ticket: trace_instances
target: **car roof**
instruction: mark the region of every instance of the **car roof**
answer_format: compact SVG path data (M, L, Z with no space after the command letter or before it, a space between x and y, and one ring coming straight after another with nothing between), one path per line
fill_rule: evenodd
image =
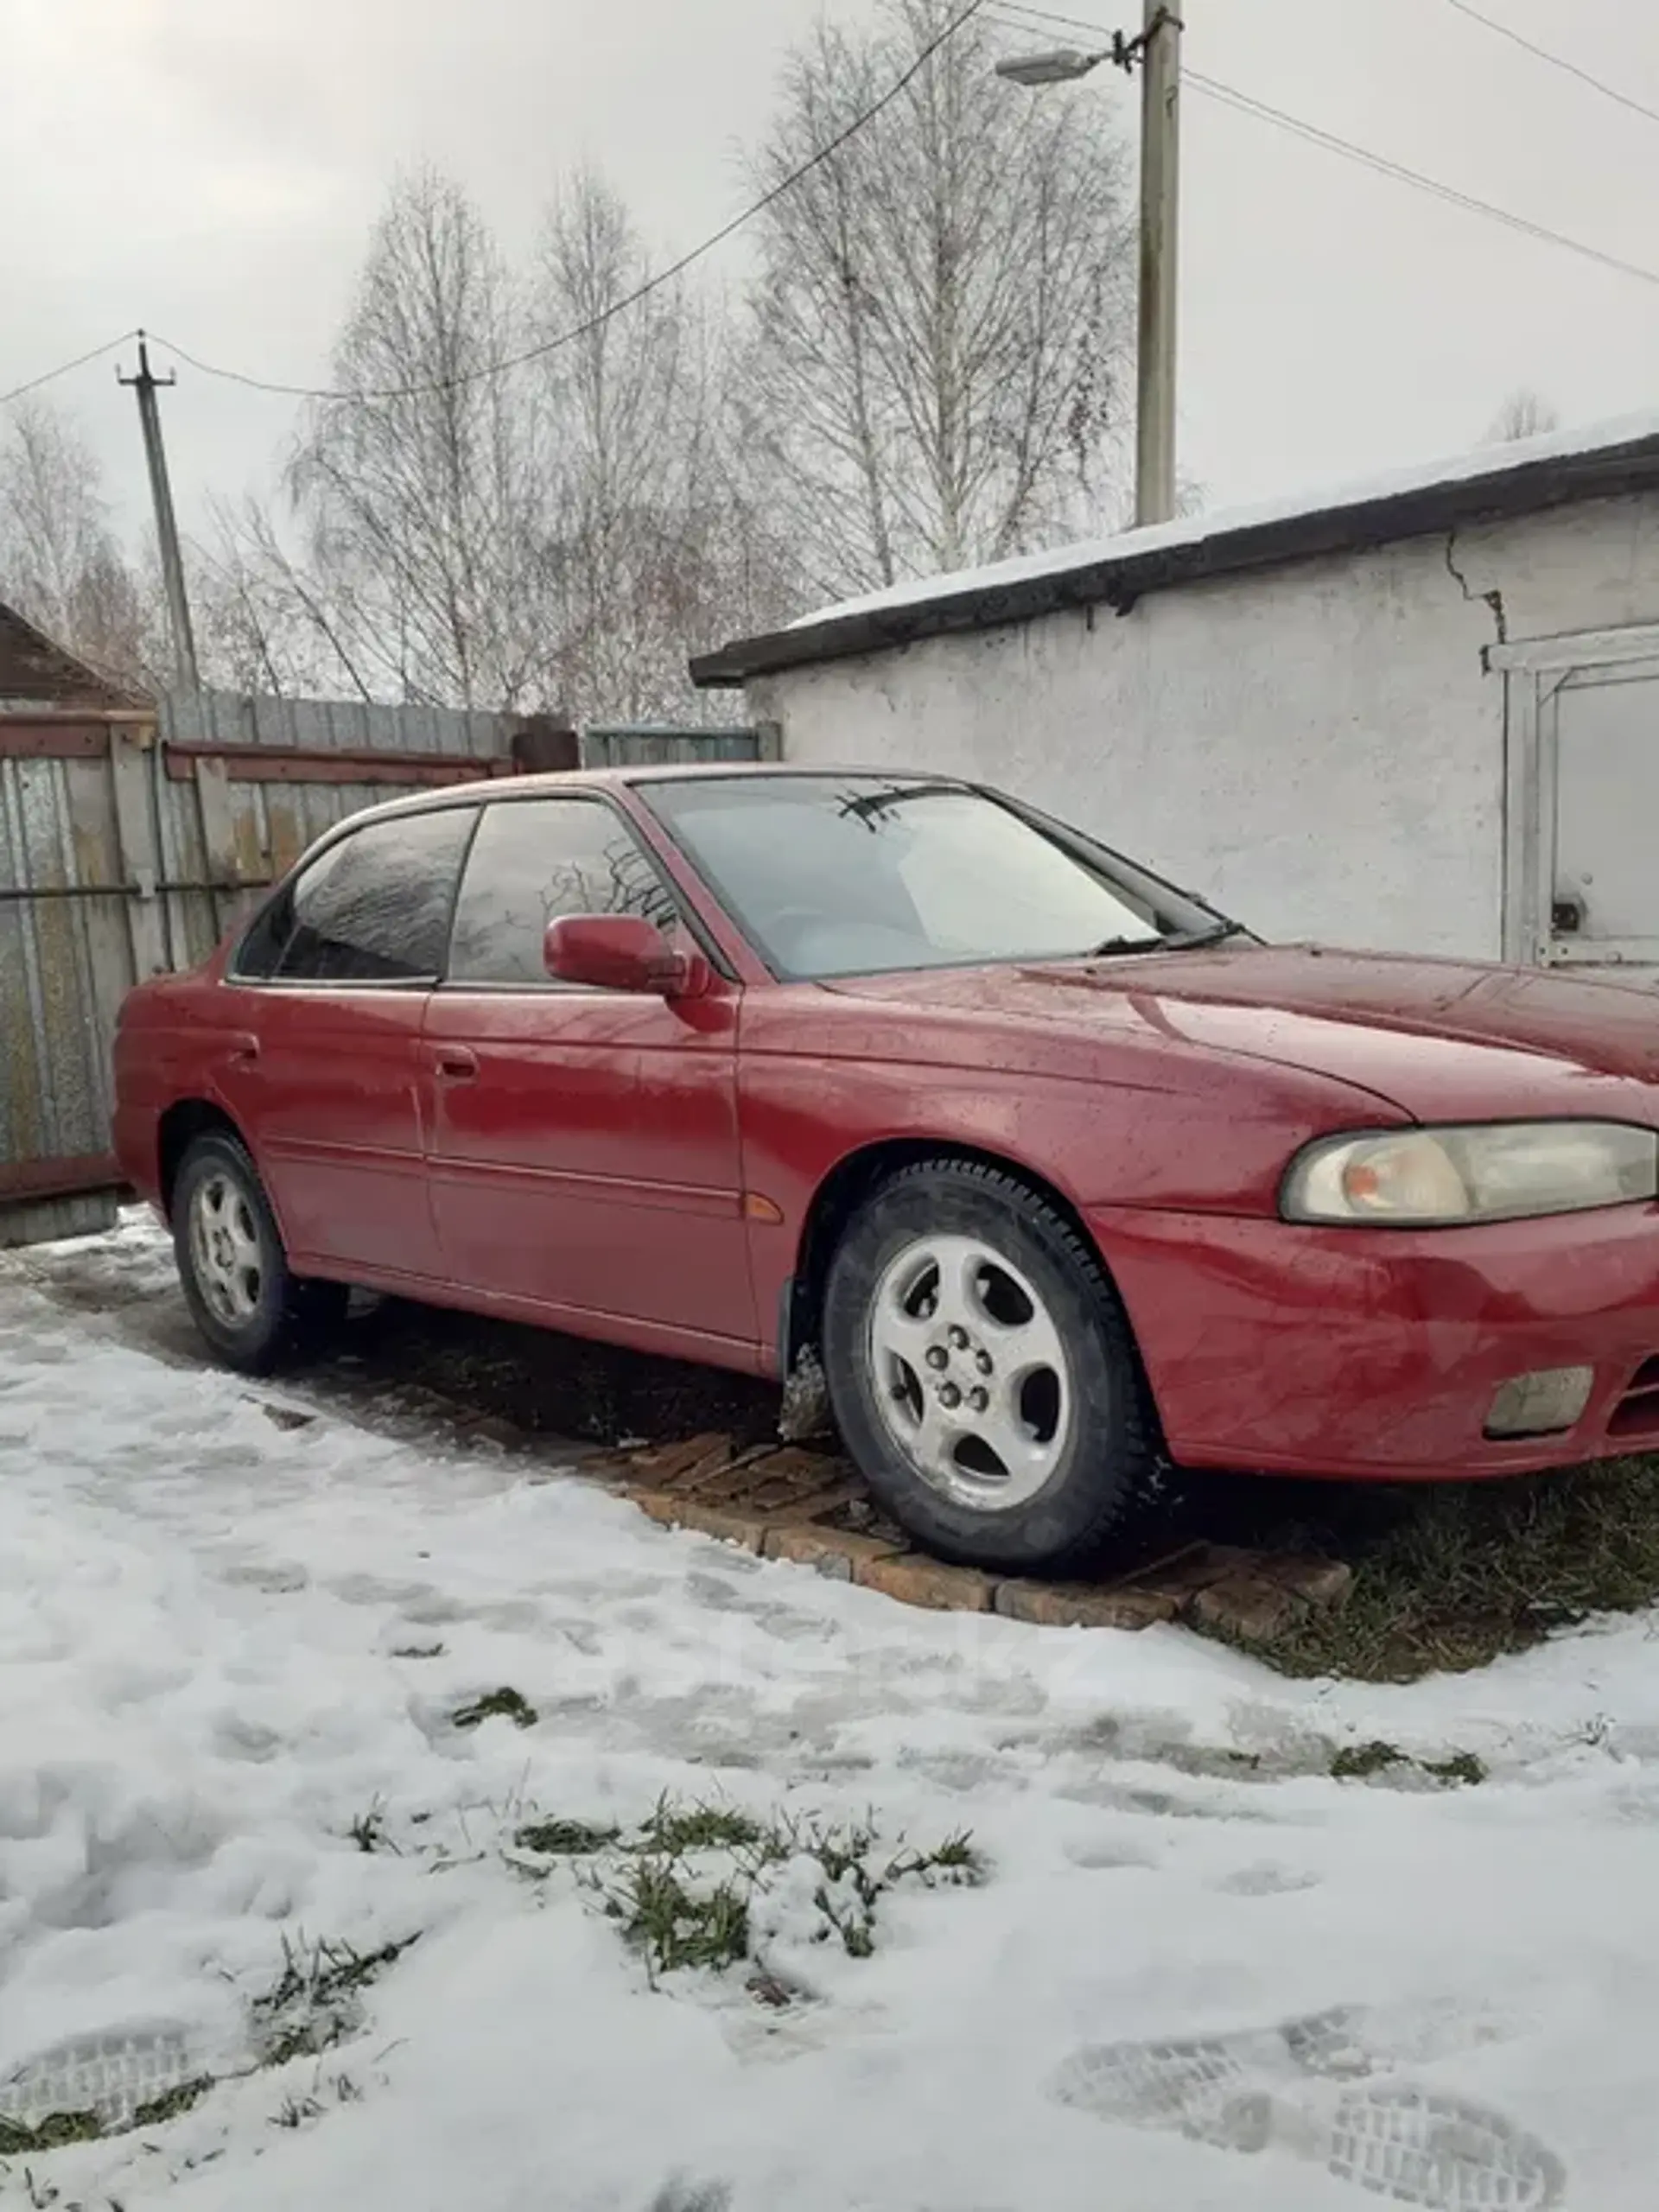
M421 790L345 816L324 834L330 842L335 832L379 819L450 805L478 803L479 798L519 799L582 791L603 792L632 786L672 781L867 776L886 783L969 785L966 779L918 771L894 770L875 765L808 764L728 760L709 763L675 762L645 763L617 767L528 773L490 774L488 762L480 760L480 776L476 779Z

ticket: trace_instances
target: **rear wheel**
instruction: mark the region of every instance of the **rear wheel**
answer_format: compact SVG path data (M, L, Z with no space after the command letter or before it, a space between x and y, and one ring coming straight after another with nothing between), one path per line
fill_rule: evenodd
M263 1374L315 1351L343 1319L350 1292L343 1285L297 1279L289 1269L276 1224L251 1159L238 1138L216 1130L196 1138L187 1152L175 1185L172 1213L176 1257L181 1284L197 1327L221 1360L245 1373Z
M903 1169L874 1193L849 1225L831 1262L823 1315L826 1368L839 1427L861 1471L898 1522L932 1551L963 1562L1015 1572L1051 1571L1087 1565L1131 1506L1154 1487L1159 1465L1146 1393L1127 1325L1097 1257L1058 1209L1001 1169L945 1159Z

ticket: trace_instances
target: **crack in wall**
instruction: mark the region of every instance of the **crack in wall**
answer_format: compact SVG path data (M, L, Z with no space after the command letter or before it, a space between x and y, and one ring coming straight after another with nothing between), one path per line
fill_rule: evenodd
M1484 603L1492 613L1496 629L1496 643L1503 645L1509 642L1507 616L1501 588L1495 587L1481 593L1475 590L1456 563L1457 532L1448 534L1445 546L1445 559L1448 573L1459 588L1465 601L1471 604ZM1482 648L1483 671L1490 672L1490 646Z

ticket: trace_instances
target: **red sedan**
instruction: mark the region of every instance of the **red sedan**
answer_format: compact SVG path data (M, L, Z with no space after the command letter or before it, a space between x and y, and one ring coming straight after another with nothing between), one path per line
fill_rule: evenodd
M126 1173L173 1223L183 1286L204 1336L232 1365L258 1372L319 1341L356 1284L779 1377L816 1359L848 1447L899 1521L943 1554L1012 1570L1065 1567L1095 1551L1166 1457L1178 1464L1389 1480L1501 1476L1609 1454L1659 1438L1659 1012L1642 994L1528 971L1266 945L1193 897L1013 799L955 780L744 767L535 779L442 791L370 810L332 830L206 966L134 991L117 1043L118 1144Z

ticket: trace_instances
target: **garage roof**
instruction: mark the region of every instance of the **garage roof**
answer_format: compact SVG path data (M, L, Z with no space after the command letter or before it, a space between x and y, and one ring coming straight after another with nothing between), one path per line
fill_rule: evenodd
M690 662L693 681L704 688L738 686L754 677L897 647L929 637L1018 622L1060 610L1103 603L1124 614L1146 593L1319 556L1343 553L1659 486L1659 413L1589 430L1555 433L1392 475L1314 499L1294 499L1188 518L998 563L983 569L906 583L816 613L784 630L726 645Z

